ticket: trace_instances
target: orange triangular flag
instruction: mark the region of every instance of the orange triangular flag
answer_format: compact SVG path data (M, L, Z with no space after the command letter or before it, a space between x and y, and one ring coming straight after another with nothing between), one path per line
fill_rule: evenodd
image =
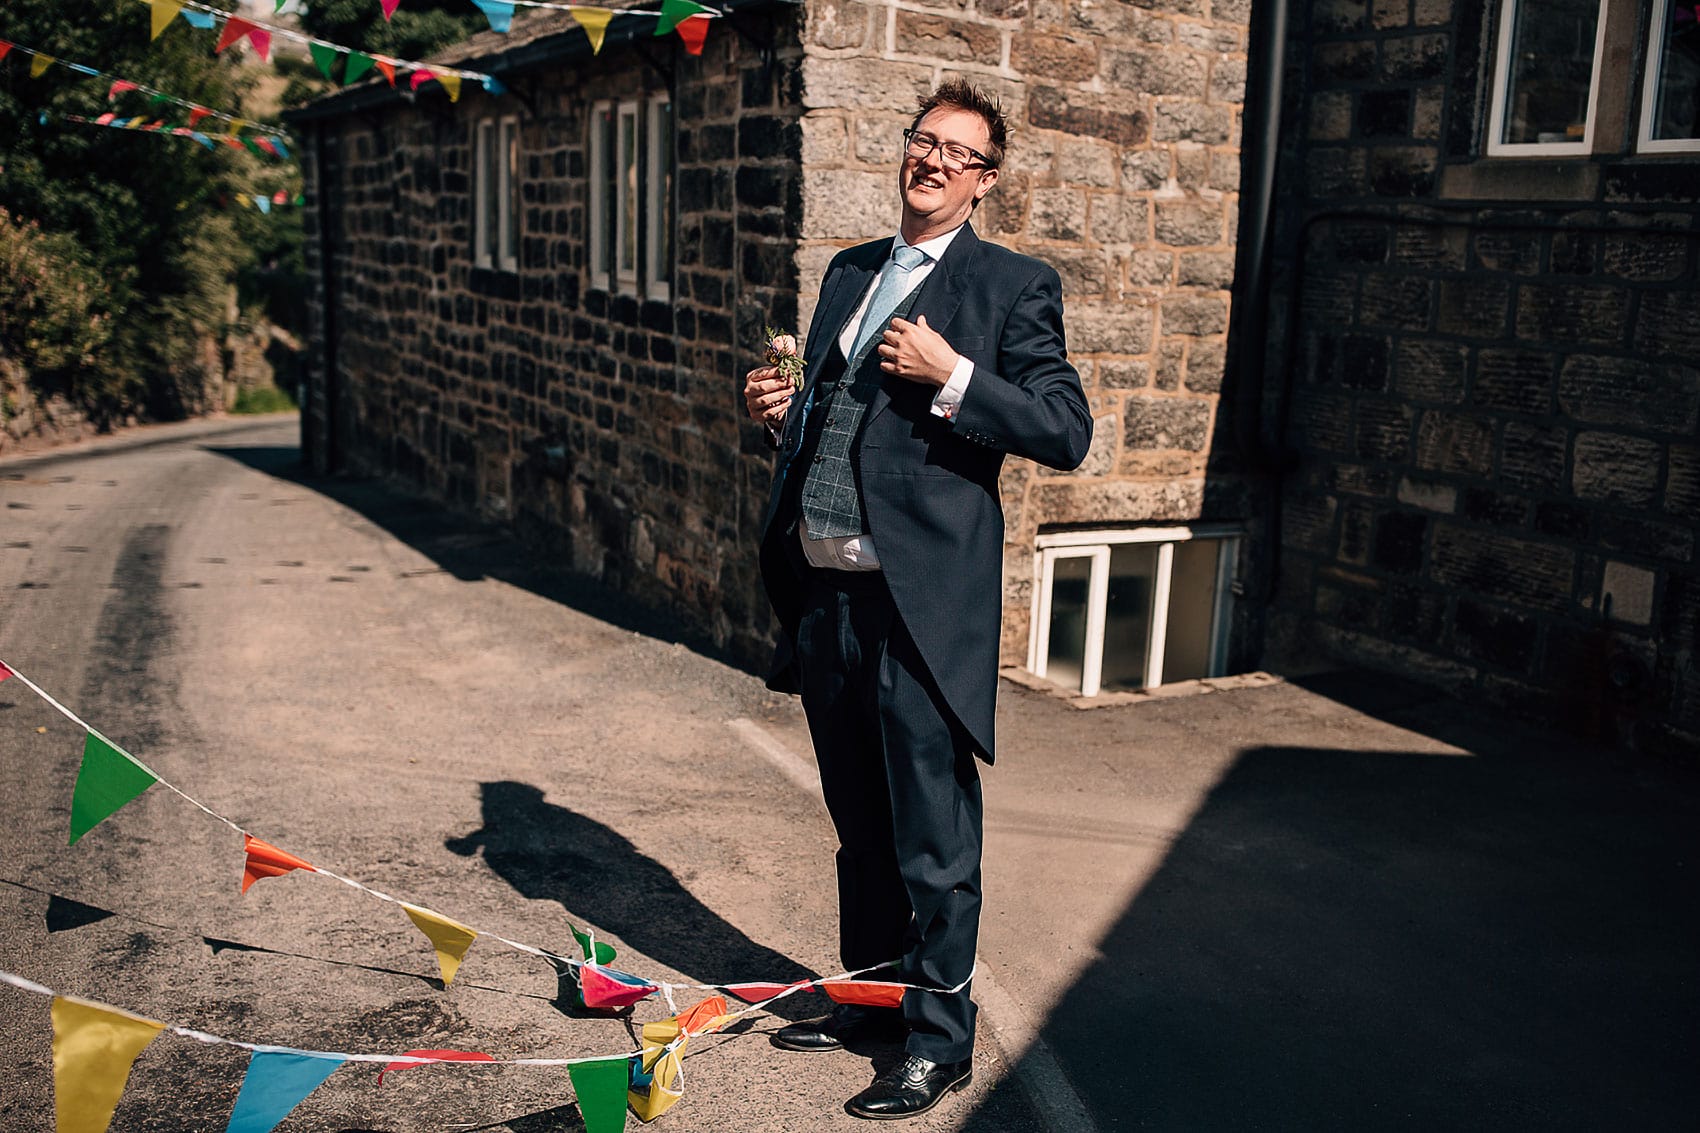
M392 62L382 59L375 59L374 62L379 71L383 73L390 85L394 88L395 82L395 66Z
M270 844L244 833L246 858L241 889L244 894L254 882L262 878L279 876L296 869L318 872L311 864Z
M151 0L151 39L157 39L162 33L181 12L181 4L173 0Z
M703 15L694 15L680 22L675 29L685 46L687 53L694 56L700 56L703 51L705 38L707 33L710 17Z
M594 55L599 53L604 41L607 26L615 14L612 10L596 7L572 7L570 14L586 30Z
M162 1024L113 1010L102 1005L68 997L54 997L51 1009L54 1036L52 1041L57 1127L62 1133L105 1133L136 1058L163 1028Z

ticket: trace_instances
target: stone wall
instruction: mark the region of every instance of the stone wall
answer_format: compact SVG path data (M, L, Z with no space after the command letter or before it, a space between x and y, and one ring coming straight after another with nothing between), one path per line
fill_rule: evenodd
M806 321L827 262L840 247L894 233L899 218L895 174L917 97L955 73L1000 93L1012 128L1001 179L973 219L980 236L1044 259L1063 276L1067 342L1094 408L1094 446L1080 472L1059 477L1023 461L1009 461L1002 484L1007 517L1004 660L1023 664L1027 647L1034 539L1042 525L1125 527L1150 522L1245 518L1246 505L1230 493L1206 493L1206 479L1218 473L1212 450L1232 279L1249 0L933 0L866 3L857 0L810 0L804 32L802 145L803 211L797 262Z
M592 101L667 92L670 79L634 46L611 43L600 56L538 71L499 100L469 88L457 105L430 98L315 122L303 148L309 267L315 286L305 444L319 466L393 475L454 505L511 525L560 556L561 563L680 614L688 627L752 659L765 649L768 615L755 568L754 541L770 473L770 455L744 417L740 389L763 319L796 320L795 243L799 192L795 29L770 12L779 48L767 54L722 22L696 59L666 40L677 131L676 273L670 302L592 289L588 272L587 124ZM523 205L519 270L493 271L472 265L472 140L479 117L519 114Z
M1700 622L1700 570L1695 567L1695 522L1700 513L1700 341L1695 158L1641 158L1602 121L1598 153L1577 160L1482 158L1493 8L1471 0L1317 0L1300 8L1293 44L1304 82L1293 94L1288 193L1281 210L1287 255L1277 325L1291 324L1287 441L1301 462L1286 484L1275 644L1400 672L1646 747L1693 744L1700 735L1700 676L1694 669ZM1603 78L1603 101L1637 81L1620 56Z

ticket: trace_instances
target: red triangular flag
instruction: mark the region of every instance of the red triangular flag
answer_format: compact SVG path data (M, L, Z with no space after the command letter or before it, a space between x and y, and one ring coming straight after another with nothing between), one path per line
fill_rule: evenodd
M391 86L394 87L395 83L395 67L393 63L382 59L374 60L375 65L385 76Z
M435 79L435 75L428 70L422 69L413 72L410 82L411 89L416 90L425 83Z
M619 1009L632 1005L657 991L657 986L627 973L587 963L579 967L579 982L585 1006L591 1008Z
M108 112L95 119L96 124L106 125L112 123L116 117L115 113Z
M745 983L726 985L724 989L743 1001L754 1004L771 999L789 990L806 985L807 981L787 985L772 983Z
M12 671L2 662L0 662L0 682L14 675Z
M480 1052L469 1052L441 1049L416 1049L402 1052L405 1057L428 1058L444 1061L475 1062L494 1062L492 1055ZM384 1074L430 1064L426 1063L392 1062L386 1063L378 1076L378 1084L381 1088Z
M232 16L227 18L224 30L215 48L215 54L221 52L242 38L257 30L255 25L237 17Z
M703 15L694 15L678 23L675 30L685 45L687 53L694 56L700 56L703 51L705 38L707 33L710 17Z
M192 128L198 124L202 119L212 114L211 110L207 108L198 106L191 109L189 119L189 126Z
M901 986L859 981L830 981L819 985L833 1001L843 1004L853 1004L877 1007L897 1007L901 1005L905 988Z
M285 205L289 203L289 197L286 191L280 189L273 195L272 200L274 204Z
M108 97L109 101L115 100L118 95L126 91L139 89L139 85L131 81L119 79L113 82L109 90Z
M296 869L318 872L310 863L245 833L245 847L246 859L241 890L244 894L254 882L262 878L279 876Z
M267 30L255 26L248 36L249 40L262 60L268 60L271 33Z
M0 60L3 60L12 48L13 44L7 41L0 41Z
M242 142L238 138L227 135L221 139L231 148L238 149L244 149Z

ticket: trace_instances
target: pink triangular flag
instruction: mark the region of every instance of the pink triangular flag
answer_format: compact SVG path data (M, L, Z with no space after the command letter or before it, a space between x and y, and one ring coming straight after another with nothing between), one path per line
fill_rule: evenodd
M249 40L262 60L267 60L269 55L269 47L271 39L271 33L267 30L256 27L248 35Z
M640 1001L658 990L657 986L630 974L586 962L579 969L580 986L585 1006L591 1008L624 1008Z
M3 662L0 662L0 682L14 675L13 671L8 668Z
M392 17L399 4L399 0L380 0L381 6L385 20L389 21Z
M428 70L421 69L413 72L410 83L411 89L416 90L425 83L431 81L435 78L434 74Z
M118 95L126 91L139 89L139 84L126 80L119 79L113 82L109 90L108 97L109 101L115 100Z

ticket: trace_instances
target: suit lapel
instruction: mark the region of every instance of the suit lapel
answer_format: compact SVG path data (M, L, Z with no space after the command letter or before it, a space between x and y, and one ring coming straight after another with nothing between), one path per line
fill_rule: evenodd
M912 323L924 315L930 328L948 338L945 332L962 301L963 282L968 276L968 270L977 250L978 240L970 223L966 222L934 269L923 283L907 318ZM901 378L886 378L870 403L863 428L888 407L891 399L888 387L893 383L907 381Z
M844 264L824 301L827 305L819 311L812 322L815 332L804 345L805 369L805 388L799 401L801 412L788 416L781 447L782 459L788 462L800 441L804 421L812 404L820 378L846 322L856 309L880 267L889 256L893 240L887 239L863 245L855 251L859 254Z

